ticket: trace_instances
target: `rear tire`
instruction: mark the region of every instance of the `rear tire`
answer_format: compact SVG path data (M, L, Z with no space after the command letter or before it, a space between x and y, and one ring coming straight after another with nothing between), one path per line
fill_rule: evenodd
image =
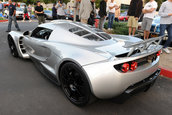
M10 35L8 38L8 42L11 53L14 57L18 57L18 52L15 44L12 38L11 37Z
M67 98L74 104L78 106L83 106L89 103L91 103L93 97L91 91L90 92L90 87L87 79L85 74L81 68L77 65L71 62L67 62L69 63L65 63L61 68L60 73L60 79L62 88Z

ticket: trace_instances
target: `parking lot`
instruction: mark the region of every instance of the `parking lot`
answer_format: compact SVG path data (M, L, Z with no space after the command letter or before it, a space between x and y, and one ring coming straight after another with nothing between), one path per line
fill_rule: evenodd
M133 115L172 115L172 80L161 76L157 80L154 86L147 92L143 92L136 94L132 96L123 104L117 104L113 99L109 100L99 100L92 104L85 107L80 108L75 106L69 102L63 93L61 88L55 85L41 74L30 60L25 60L17 58L12 57L9 50L7 42L7 33L5 32L7 28L7 22L3 22L5 23L0 23L0 115L60 115L89 115L87 114L94 115L127 115L125 114ZM37 22L34 21L30 23L28 22L19 22L19 25L22 31L31 30L37 26ZM14 26L12 29L15 30Z

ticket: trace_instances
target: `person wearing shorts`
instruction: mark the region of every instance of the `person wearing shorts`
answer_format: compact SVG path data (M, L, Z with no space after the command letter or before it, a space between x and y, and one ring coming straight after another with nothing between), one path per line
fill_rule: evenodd
M24 5L24 12L23 21L25 21L26 17L27 15L27 17L30 21L31 23L30 15L29 17L28 11L26 5Z
M141 27L142 27L142 29L144 32L144 40L149 38L150 31L152 24L153 19L155 16L156 10L158 6L156 1L154 0L150 0L149 2L145 4L145 6L142 11L144 15Z
M129 37L132 33L132 36L134 36L136 31L136 28L138 28L138 20L142 12L143 2L142 0L131 0L128 12L127 16L128 14L129 18L128 21L129 33Z

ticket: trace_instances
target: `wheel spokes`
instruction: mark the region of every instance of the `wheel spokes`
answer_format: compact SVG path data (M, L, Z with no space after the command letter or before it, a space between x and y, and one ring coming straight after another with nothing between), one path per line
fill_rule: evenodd
M70 67L66 67L62 72L63 76L62 77L63 87L66 93L69 98L75 101L83 101L87 98L87 94L86 93L88 92L84 92L87 90L84 82L82 78L80 73L74 68Z

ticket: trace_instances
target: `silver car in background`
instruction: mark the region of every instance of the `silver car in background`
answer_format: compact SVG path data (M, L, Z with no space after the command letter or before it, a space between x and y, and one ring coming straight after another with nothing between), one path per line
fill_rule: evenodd
M19 19L23 19L24 11L22 8L18 7L16 7L16 18ZM4 12L6 17L8 18L9 14L9 10L7 9L6 8L5 12Z
M149 40L144 41L135 37L119 35L110 35L98 29L88 25L70 21L58 20L59 21L54 21L40 25L32 31L21 32L13 31L8 34L8 41L11 52L13 56L32 60L40 71L46 76L57 84L61 86L67 98L74 104L78 106L82 106L87 104L91 102L93 98L106 99L115 97L123 93L129 94L137 90L142 89L147 90L153 84L160 73L160 69L158 67L160 55L161 48L163 47L159 45L162 38L161 37L153 38Z

